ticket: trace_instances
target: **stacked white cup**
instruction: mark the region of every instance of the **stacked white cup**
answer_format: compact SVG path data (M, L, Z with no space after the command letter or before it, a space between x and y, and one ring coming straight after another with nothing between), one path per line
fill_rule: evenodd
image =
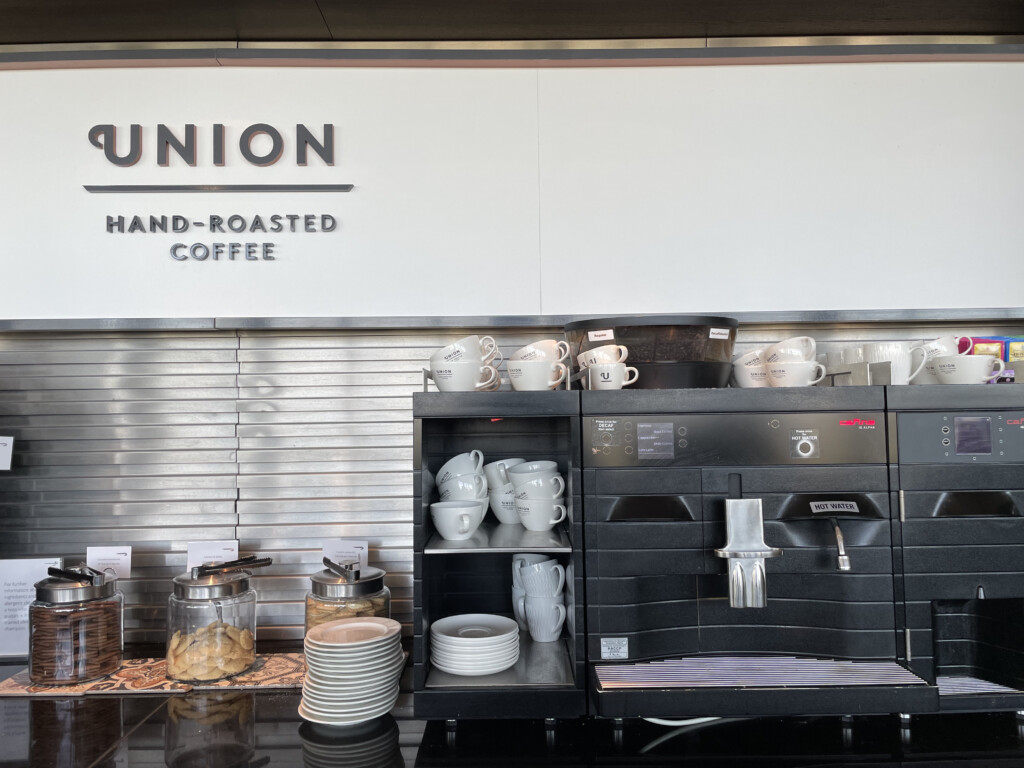
M546 339L529 344L513 353L506 364L506 368L512 388L518 391L543 391L557 388L568 377L568 368L565 362L569 356L569 345L564 341Z
M472 335L463 338L444 347L431 355L427 372L440 392L491 391L498 390L502 384L497 368L502 358L493 337Z
M490 507L500 524L521 524L515 504L514 487L507 474L507 470L512 467L525 462L524 458L506 458L482 466L487 481Z
M440 501L431 505L431 514L436 529L446 540L465 540L473 536L487 511L489 500L487 477L483 470L484 457L480 450L472 450L450 458L439 470L435 480Z
M628 350L624 345L608 344L593 348L576 356L581 371L587 373L584 379L586 388L593 390L619 390L636 382L639 374L638 369L626 366L625 362L628 358Z
M504 471L513 486L515 505L520 521L528 531L549 531L557 524L566 519L567 511L564 502L565 481L558 471L557 463L553 461L531 461L517 464Z
M536 555L529 556L517 555L513 557L513 580L514 612L519 622L521 616L534 642L554 642L559 638L566 616L564 590L566 579L566 569L553 558L538 560ZM515 584L518 579L523 594L517 596Z
M816 344L813 338L806 336L789 338L763 348L759 348L737 356L733 361L733 380L736 386L743 388L808 386L820 382L825 376L825 366L816 360Z

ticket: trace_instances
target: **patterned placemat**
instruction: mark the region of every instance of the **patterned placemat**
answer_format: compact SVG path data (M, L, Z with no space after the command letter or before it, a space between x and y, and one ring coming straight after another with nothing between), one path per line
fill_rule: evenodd
M126 660L118 671L104 678L75 685L46 686L31 684L27 668L5 680L0 682L0 697L33 695L50 696L75 696L97 694L159 693L165 694L184 693L193 690L276 688L301 688L305 670L303 653L274 653L270 654L258 654L254 665L248 670L234 677L209 683L183 683L170 680L166 677L166 662L163 658Z

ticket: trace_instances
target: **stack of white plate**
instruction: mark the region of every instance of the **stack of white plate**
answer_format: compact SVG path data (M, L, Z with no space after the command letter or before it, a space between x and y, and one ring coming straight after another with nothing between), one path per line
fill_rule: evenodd
M391 715L385 715L369 722L343 728L334 727L305 722L299 728L302 745L303 767L308 768L404 768L405 764L401 753L398 724Z
M513 666L519 658L519 629L516 620L497 615L485 614L466 614L447 617L431 624L431 661L434 667L451 674L474 676L493 674Z
M405 662L405 655L401 646L401 624L391 619L369 617L341 619L318 625L307 633L304 644L306 667L302 699L298 710L301 717L311 722L328 725L353 725L381 716L393 708L398 697L401 672Z

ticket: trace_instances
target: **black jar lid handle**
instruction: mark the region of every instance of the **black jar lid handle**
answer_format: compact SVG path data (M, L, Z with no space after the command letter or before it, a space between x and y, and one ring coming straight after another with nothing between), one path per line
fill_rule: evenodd
M325 556L322 561L330 571L343 578L348 582L354 582L359 580L360 576L359 559L346 560L340 563L336 563Z
M80 564L76 569L62 569L54 567L48 567L47 571L48 575L94 586L102 586L105 582L106 578L104 574L84 564Z
M193 567L191 570L191 578L197 579L203 576L219 573L227 573L252 568L263 567L272 564L272 558L258 558L254 555L250 555L236 560L217 563L205 564Z

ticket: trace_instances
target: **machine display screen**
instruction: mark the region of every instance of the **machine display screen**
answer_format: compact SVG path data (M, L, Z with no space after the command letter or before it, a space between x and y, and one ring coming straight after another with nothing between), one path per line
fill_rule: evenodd
M954 417L955 445L955 451L957 455L974 454L980 454L991 455L993 444L992 440L991 417Z
M637 457L642 460L670 460L675 458L674 426L672 422L656 422L652 423L637 423Z

